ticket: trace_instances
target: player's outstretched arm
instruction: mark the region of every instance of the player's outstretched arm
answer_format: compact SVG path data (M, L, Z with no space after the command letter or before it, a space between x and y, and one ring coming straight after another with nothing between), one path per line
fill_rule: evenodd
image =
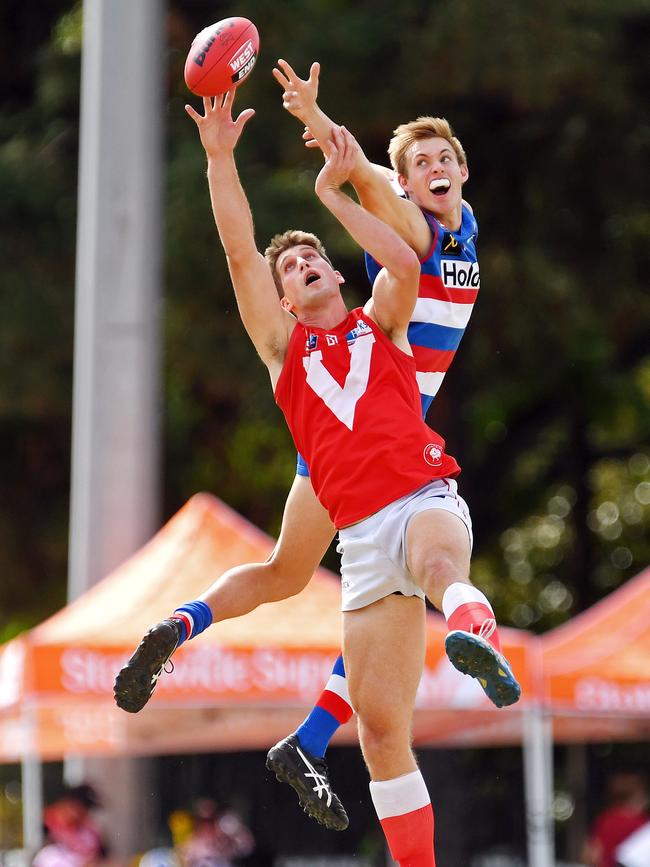
M277 66L272 71L273 76L283 89L283 108L307 126L320 147L325 151L334 122L323 112L317 102L320 67L318 62L312 63L308 79L301 79L287 61L279 58ZM358 158L360 162L366 157L359 148ZM353 173L362 167L354 165Z
M238 306L243 323L260 356L270 370L273 380L281 367L286 346L295 321L281 306L269 266L256 248L253 221L248 201L239 178L234 156L234 150L246 123L255 114L253 109L244 109L234 121L232 117L234 90L221 97L203 99L204 115L187 105L185 110L195 122L208 160L207 174L213 213L219 236L225 252Z
M393 229L363 208L341 190L341 186L348 180L356 159L357 141L344 127L334 127L326 147L326 161L316 181L315 187L317 195L358 244L383 264L384 268L373 289L373 296L368 311L388 335L394 338L405 334L417 297L420 269L418 257Z
M430 245L430 231L420 210L415 204L396 195L392 185L391 173L384 166L376 166L369 161L360 147L349 179L355 188L364 208L395 229L402 238L421 256L425 255ZM322 150L326 148L333 123L317 103L320 67L317 62L312 63L308 79L301 79L287 61L280 59L272 74L283 89L283 108L304 123Z

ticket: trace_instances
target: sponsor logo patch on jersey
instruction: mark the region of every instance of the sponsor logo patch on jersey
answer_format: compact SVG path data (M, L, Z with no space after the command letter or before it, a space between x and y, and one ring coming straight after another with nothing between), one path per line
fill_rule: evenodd
M435 467L440 466L442 461L442 449L436 444L430 443L425 446L423 454L426 463Z
M470 262L455 260L451 260L441 259L441 275L444 285L448 288L465 288L478 289L480 286L480 280L479 267L477 262Z
M346 334L346 342L349 343L353 342L361 335L372 331L371 327L366 323L362 320L357 320L357 326Z
M441 251L443 255L450 256L458 256L462 255L464 249L462 243L450 233L446 232L443 238Z
M318 336L314 334L310 334L306 342L305 351L310 352L316 349L318 341Z

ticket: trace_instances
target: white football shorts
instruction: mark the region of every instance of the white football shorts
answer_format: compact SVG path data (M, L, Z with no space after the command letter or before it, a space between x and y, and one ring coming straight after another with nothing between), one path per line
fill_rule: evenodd
M457 482L452 479L438 479L391 503L368 518L339 531L337 551L341 554L342 610L353 610L365 607L380 599L397 592L407 596L417 596L424 599L424 591L414 581L406 566L406 535L409 521L415 515L431 509L442 509L458 516L467 529L471 548L473 543L472 524L467 505L457 491Z

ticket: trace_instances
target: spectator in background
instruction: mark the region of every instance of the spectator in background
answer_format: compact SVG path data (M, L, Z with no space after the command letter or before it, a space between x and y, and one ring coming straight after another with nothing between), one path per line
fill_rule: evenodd
M614 867L617 863L615 853L621 843L650 820L648 810L649 802L647 781L645 775L638 771L620 771L613 774L608 782L607 791L608 806L596 818L590 830L583 852L583 862L590 867Z
M91 814L92 810L100 805L100 801L94 789L86 783L66 790L62 796L45 809L43 820L46 832L47 842L35 855L32 863L33 867L92 867L105 859L107 852L103 837Z
M194 824L192 814L189 810L181 809L176 809L169 816L167 822L172 838L174 848L178 850L191 836Z
M616 864L622 867L648 867L650 864L650 820L638 830L634 832L624 840L622 844L617 848L615 858Z
M246 857L254 850L254 837L234 811L221 809L213 799L203 798L196 802L193 812L193 829L191 835L179 846L178 853L183 867L232 867L236 859Z

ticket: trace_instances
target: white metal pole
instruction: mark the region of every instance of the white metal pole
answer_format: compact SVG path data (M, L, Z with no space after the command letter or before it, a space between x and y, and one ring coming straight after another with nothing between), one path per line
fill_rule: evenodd
M23 848L33 853L43 844L43 802L42 779L42 765L39 759L34 757L23 758L21 765L22 787L22 816Z
M552 721L544 715L541 705L535 702L525 709L523 716L523 749L528 861L528 867L554 867L555 862L554 841L554 827L552 813L553 771L552 734Z
M22 716L22 729L23 757L21 763L21 787L23 848L27 850L32 854L43 844L43 794L42 765L36 749L37 742L36 731L36 721L34 717L34 711L24 708Z
M162 162L163 0L84 0L77 248L70 537L68 597L73 600L135 552L156 532L159 513L160 323L162 220Z
M77 245L72 456L68 599L73 600L138 550L156 531L159 519L160 327L162 268L162 147L164 60L164 0L84 0ZM107 807L109 823L117 835L113 851L118 856L129 856L151 842L140 806L150 795L145 764L117 758L116 762L80 758L67 763L66 778L93 782Z

